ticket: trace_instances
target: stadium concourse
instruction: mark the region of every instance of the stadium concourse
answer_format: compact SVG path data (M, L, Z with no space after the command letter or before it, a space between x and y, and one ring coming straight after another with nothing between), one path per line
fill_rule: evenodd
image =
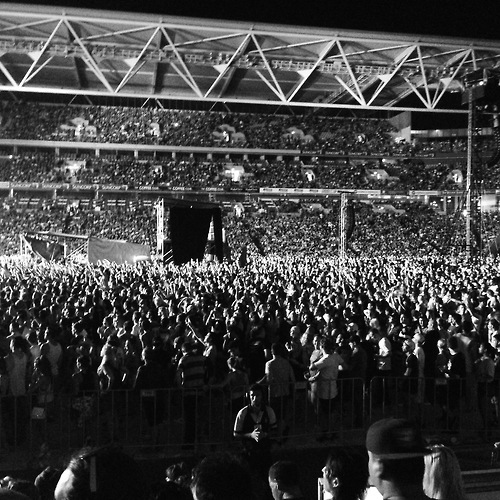
M4 480L1 485L28 490L38 473L46 471L39 484L53 485L71 453L86 447L82 461L95 467L100 455L120 447L140 463L151 488L144 489L144 498L163 498L166 472L178 498L191 498L188 483L199 474L200 458L224 451L264 467L272 460L287 459L303 465L304 492L313 499L330 448L354 446L363 451L368 425L383 417L409 418L421 427L428 444L445 443L456 451L471 500L497 489L500 442L500 348L499 179L500 135L496 110L498 72L491 62L500 54L500 43L411 36L234 23L83 10L1 4L0 43L0 466L6 475L28 481ZM172 230L169 209L178 205L220 207L225 247L224 259L214 258L214 222L206 237L206 255L179 266L167 261L163 248ZM79 245L90 239L114 240L147 250L148 258L130 265L75 257L64 237L72 235ZM258 430L247 429L241 409L250 403L261 410L256 383L263 387L266 417ZM270 497L267 478L254 481L260 498ZM429 112L435 121L427 130L413 126ZM254 435L269 431L271 439L253 443ZM347 200L351 216L348 231L344 204Z

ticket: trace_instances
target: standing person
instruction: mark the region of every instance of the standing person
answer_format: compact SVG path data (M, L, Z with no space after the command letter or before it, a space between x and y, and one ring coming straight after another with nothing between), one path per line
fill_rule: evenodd
M375 377L377 377L377 383L372 384L374 393L372 397L378 402L387 405L391 405L391 386L392 364L392 344L386 333L383 331L379 331L379 335L380 337L377 344L378 350L376 356L376 368Z
M27 346L25 339L22 337L13 337L10 343L10 353L5 357L6 369L8 374L9 386L8 396L4 401L6 435L8 444L13 445L21 444L26 438L26 434L29 416L29 407L27 397L27 390L28 382L31 378L30 369L29 358L26 352Z
M318 370L309 370L306 376L308 381L309 387L309 400L315 409L317 408L317 382ZM310 366L321 358L322 354L321 345L322 336L318 334L314 335L312 343L314 348L310 356L309 362L309 366Z
M361 338L357 335L353 335L349 343L351 348L350 369L350 375L353 380L352 392L353 396L354 423L355 427L362 427L364 418L364 408L365 384L367 372L367 353L361 345Z
M294 462L282 460L275 463L269 468L268 480L272 495L274 500L306 500L301 489L299 468Z
M391 499L406 500L428 500L423 488L423 480L425 467L424 457L427 453L424 440L418 427L413 423L405 419L388 418L380 420L371 425L366 435L366 446L368 453L368 467L370 484L374 485L385 500Z
M59 374L63 358L63 349L57 338L56 332L48 327L46 334L46 342L41 345L41 354L46 355L50 362L55 392L59 392Z
M72 408L76 411L77 417L77 424L79 428L83 428L94 414L99 390L99 382L97 373L92 364L90 356L86 355L81 355L77 357L75 371L72 376Z
M185 341L182 345L181 349L183 354L178 364L178 372L182 389L184 421L184 449L193 449L197 434L197 416L201 413L203 390L208 380L207 360L205 356L198 354L193 343L189 341Z
M446 374L449 358L449 354L446 341L443 339L439 339L437 345L438 353L434 365L434 387L436 403L443 409L447 403L447 381Z
M335 345L334 340L328 337L321 340L321 345L322 355L320 359L309 366L310 371L316 370L315 380L317 380L318 411L320 430L320 434L317 439L321 441L334 437L334 433L332 432L333 424L331 420L332 413L335 409L335 399L338 393L337 381L339 368L345 367L345 363L341 356L335 352Z
M236 416L237 412L241 409L244 404L246 394L248 390L249 382L248 374L246 371L241 358L234 356L230 356L227 361L229 371L225 379L221 384L227 394L232 421Z
M443 414L448 430L455 430L458 425L459 412L460 408L460 402L465 385L466 372L466 360L464 355L460 350L459 339L455 336L451 336L448 340L448 349L450 354L450 358L445 373L448 383L448 399L447 404L443 409Z
M44 409L45 416L52 418L53 416L53 410L52 406L54 399L54 393L52 373L50 363L48 359L45 355L40 355L35 361L34 368L28 390L32 398L32 406Z
M416 355L418 362L418 383L417 404L418 418L421 420L424 401L425 391L425 370L426 360L425 351L423 347L423 344L425 340L424 335L420 333L418 333L413 336L413 341L415 345L414 354Z
M322 470L323 474L322 486L324 491L331 496L332 500L362 500L365 496L368 485L368 464L366 453L362 453L357 450L343 447L334 447L331 451L326 463Z
M267 383L269 387L269 401L271 406L276 414L278 430L278 435L284 439L287 437L289 430L289 425L287 420L287 416L289 409L290 398L293 393L295 382L295 376L291 365L286 356L286 351L284 345L277 343L271 345L272 359L266 362L265 371L265 375L259 383Z
M405 363L405 369L402 390L402 395L404 403L404 409L407 415L410 415L415 408L414 406L417 400L418 392L418 388L419 366L418 359L415 353L415 345L413 341L407 338L403 343L403 352L406 356Z
M142 358L143 364L138 368L135 379L134 388L139 394L142 408L151 431L153 444L157 445L158 431L159 425L163 422L165 410L167 379L167 372L166 368L159 364L155 359L152 347L145 347L142 351Z
M264 403L264 391L262 386L258 384L253 384L249 390L249 404L241 409L238 413L235 421L233 435L242 441L243 453L251 468L255 468L263 477L267 477L268 471L271 464L271 452L272 438L277 426L276 416L272 408Z
M495 363L493 359L492 347L486 342L481 342L479 346L479 353L480 357L474 363L474 370L477 386L477 394L478 406L483 422L483 428L487 434L490 430L492 412L491 411L491 398L495 396L493 384L495 373Z
M425 457L425 469L423 481L423 485L426 495L435 500L467 500L461 470L456 456L451 448L441 445L435 445L430 448L430 452Z

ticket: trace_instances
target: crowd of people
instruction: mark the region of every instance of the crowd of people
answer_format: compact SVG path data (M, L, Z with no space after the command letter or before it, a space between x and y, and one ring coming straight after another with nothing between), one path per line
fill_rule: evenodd
M307 198L301 201L275 200L270 206L260 201L244 203L230 203L223 213L224 219L223 224L229 249L233 250L233 258L244 245L254 250L258 247L260 252L266 254L284 251L288 253L302 252L332 256L338 251L340 202L332 198L325 198L320 201ZM150 246L152 253L156 252L156 210L153 203L147 205L135 200L124 208L104 204L104 208L97 211L93 203L88 206L78 202L61 205L58 200L43 199L38 201L38 205L31 208L21 205L20 200L9 199L0 208L0 213L3 223L0 239L0 250L2 255L14 255L20 252L20 236L33 231L44 231L81 236L92 236L110 239L118 239ZM355 223L348 247L356 254L362 254L369 250L371 255L393 253L404 251L420 254L430 252L443 255L457 253L465 248L465 220L462 213L439 214L431 206L417 202L399 201L389 205L387 210L378 210L371 203L353 202ZM490 244L498 235L498 214L494 212L483 213L480 229L480 242L484 253L488 253Z
M487 441L499 431L500 361L500 270L494 256L467 257L461 251L459 221L450 216L439 216L425 204L403 203L390 213L376 213L369 204L355 204L356 223L345 260L338 256L339 203L324 198L320 210L307 210L292 202L277 203L276 213L263 210L240 217L226 212L223 225L232 255L221 263L209 259L176 267L157 261L120 266L107 263L49 262L17 257L19 235L31 230L99 236L155 245L155 218L152 208L97 211L48 203L43 209L27 211L8 201L2 207L0 290L0 388L3 442L14 448L26 442L29 418L50 420L60 399L70 397L70 411L79 428L95 416L97 406L106 409L112 393L180 390L184 449L192 451L199 438L200 393L222 387L231 399L234 439L240 440L246 461L267 478L273 498L300 498L300 490L283 465L271 464L271 442L286 443L293 430L292 402L298 388L306 391L311 410L317 417L313 435L320 442L337 439L340 394L350 392L354 428L366 425L365 398L370 397L375 405L393 405L422 422L426 405L431 407L437 429L459 434L464 404L476 410L481 421L475 432ZM60 107L9 103L2 106L0 127L5 137L50 140L77 140L210 146L234 133L252 147L294 147L308 135L321 149L393 152L387 122L346 120L336 130L332 121L313 115L298 119L212 113L85 107ZM131 183L180 185L227 186L219 165L177 161L161 166L146 162L88 159L81 171L68 173L49 156L34 155L4 161L6 181ZM352 480L360 489L345 491L340 464L350 458L332 455L323 472L325 490L340 499L359 499L369 480L384 495L414 498L441 498L433 489L424 490L424 456L438 456L442 449L429 454L413 441L420 465L395 468L390 455L403 455L393 422L367 433L367 470ZM366 166L316 165L312 168L281 162L245 165L249 186L367 187ZM64 490L111 488L101 476L101 452L90 451L73 459L64 473L52 476L56 499L87 498ZM206 491L228 485L214 482L219 465L208 458L193 469L189 488L165 494L163 482L152 498L215 498ZM437 181L429 180L429 168L400 164L392 167L392 181L414 189L447 184L448 167L433 167ZM157 445L167 410L167 399L156 398L134 409L142 413ZM222 463L236 474L242 495L246 495L244 470L226 455ZM485 242L495 236L498 215L483 217ZM146 495L132 463L124 458L122 472L130 466L130 479L137 479L134 499ZM352 380L348 392L340 381Z
M319 498L327 497L336 500L355 500L399 498L403 500L440 500L449 499L466 500L466 494L457 457L451 448L441 445L428 445L417 426L408 420L389 418L374 422L367 430L365 446L345 446L332 448L321 471L311 471L291 459L282 459L272 462L257 474L242 454L218 453L203 457L190 464L186 462L175 462L167 467L163 475L147 473L137 460L117 447L91 448L82 449L61 467L46 467L33 481L4 477L0 497L11 500L75 500L119 498L123 500L280 500L284 499L299 500L310 498L316 487L321 489Z
M326 160L319 158L298 160L218 161L204 161L192 158L166 159L120 157L100 157L86 156L78 159L78 168L67 166L76 162L47 153L19 153L14 156L5 158L0 169L0 181L15 183L28 182L69 184L76 188L80 185L115 185L138 189L145 186L166 190L178 189L193 190L217 189L223 191L247 191L265 188L336 189L365 189L404 192L415 190L430 190L459 191L464 189L466 172L466 159L457 159L452 162L426 164L423 160L399 159L390 164L382 164L377 160L353 161L344 159ZM495 189L499 179L498 168L483 169L480 185L482 189Z
M233 146L263 149L293 149L362 152L392 153L404 150L404 146L398 146L390 134L396 130L386 120L370 119L325 117L314 113L303 115L270 115L255 113L232 113L109 106L50 106L32 102L3 102L0 112L2 136L15 139L84 141L108 143L150 144L182 146Z
M462 137L421 140L411 144L401 138L389 120L374 118L327 116L314 112L301 115L282 115L276 114L224 112L140 107L80 105L51 105L34 102L19 102L2 101L0 105L0 130L3 138L30 140L136 144L209 147L232 147L258 149L291 149L321 153L384 155L430 155L438 153L464 153L467 149L467 139ZM481 137L483 148L488 149L494 148L494 140L490 137Z
M365 384L372 389L371 397L385 400L395 397L379 391L375 379L385 378L391 393L400 394L406 409L420 415L426 402L432 405L439 428L460 431L460 406L464 398L481 413L482 423L478 432L486 438L498 428L498 385L500 361L500 303L498 265L493 258L470 260L460 256L443 258L440 254L404 252L393 254L369 251L340 263L334 251L308 252L298 246L284 254L282 246L272 253L247 252L247 261L222 262L205 261L177 267L156 262L125 266L5 260L0 281L0 337L5 363L1 378L4 395L16 402L17 416L21 415L20 405L39 397L47 404L58 394L80 395L78 379L85 380L84 390L107 393L112 389L183 389L184 435L186 446L196 441L197 390L228 384L232 387L259 382L269 384L284 440L290 418L286 409L297 385L308 385L318 417L317 440L335 438L334 409L339 390L336 379L353 377L363 381L353 392L362 398L352 402L357 425L364 425L363 402ZM149 422L154 426L162 421L161 406L157 406ZM280 368L274 380L274 364L290 366L285 379ZM9 422L9 407L5 405L4 425ZM429 379L425 392L417 380ZM272 385L288 387L273 394ZM444 390L435 380L445 380ZM5 428L7 438L15 436ZM398 381L407 376L406 384Z

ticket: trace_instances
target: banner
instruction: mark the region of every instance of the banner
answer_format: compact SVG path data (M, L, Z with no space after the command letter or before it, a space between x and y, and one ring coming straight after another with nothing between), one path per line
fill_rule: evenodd
M33 252L45 259L49 261L57 260L64 256L64 246L54 241L45 240L32 236L25 236L25 240L27 241L31 248Z
M130 243L125 241L102 239L90 236L88 244L88 259L89 263L95 264L101 261L107 261L119 264L133 264L139 261L151 260L150 250L149 246L145 245Z

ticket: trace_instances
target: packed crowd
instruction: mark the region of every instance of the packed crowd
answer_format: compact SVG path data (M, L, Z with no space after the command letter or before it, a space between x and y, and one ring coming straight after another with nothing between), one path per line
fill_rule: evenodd
M318 113L310 113L302 115L284 115L257 113L238 113L111 106L46 105L33 102L11 102L5 101L0 104L0 133L2 138L51 141L55 140L111 143L209 147L239 147L261 149L292 149L322 153L393 155L434 154L438 152L447 153L464 153L467 148L467 140L456 136L452 139L422 140L409 144L397 136L397 131L387 120L372 118L348 118L323 116ZM481 137L483 148L489 150L495 145L491 137Z
M228 113L105 106L45 106L38 103L24 103L4 102L0 111L2 138L22 139L84 141L113 143L173 145L178 146L235 146L264 149L303 149L360 152L392 153L400 150L390 133L396 131L387 121L372 119L341 119L324 117L314 114L295 116L271 115L248 113Z
M466 258L448 248L457 233L456 221L417 204L403 205L403 213L376 213L366 204L356 206L356 225L350 243L350 258L341 262L337 256L338 205L324 201L326 210L311 212L296 210L294 215L261 213L251 217L226 216L224 224L233 259L220 263L204 261L177 267L156 262L125 266L30 261L3 257L0 272L0 389L3 432L9 445L22 444L31 410L38 408L51 412L51 404L62 394L71 395L79 425L92 417L93 397L106 399L113 390L183 389L184 443L191 447L196 439L193 393L206 387L229 387L242 408L235 417L234 436L247 445L265 438L262 429L247 429L244 394L251 384L268 384L271 397L266 425L278 428L280 440L288 437L286 406L294 390L273 393L272 366L286 367L286 385L309 387L311 404L319 416L318 439L331 439L336 429L331 414L338 392L336 378L360 378L368 387L375 378L408 379L399 387L406 407L420 417L424 402L432 402L444 429L455 432L460 426L460 407L463 397L478 409L486 438L498 430L498 400L500 385L500 270L494 257ZM167 112L134 110L134 127L123 126L131 114L105 108L65 108L7 104L2 109L1 131L10 137L75 139L71 121L79 117L89 121L79 132L81 140L142 142L148 139L186 145L213 145L213 130L227 124L244 133L246 142L264 147L287 147L295 140L289 137L283 142L284 129L299 125L314 137L321 136L325 147L352 148L354 140L378 148L387 146L386 126L376 122L364 123L361 141L356 123L349 124L352 136L332 132L330 123L312 115L306 124L281 118L261 123L249 116ZM146 209L131 213L120 211L57 210L54 205L29 213L7 204L0 209L2 255L17 253L17 235L31 229L119 238L155 246L154 215ZM79 182L127 182L132 170L140 182L221 182L217 165L171 164L165 168L116 162L106 166L92 159L83 171ZM53 169L51 157L8 161L7 171L17 180L30 180L29 168L41 182L65 179L66 172ZM274 185L305 183L302 167L281 169L279 165L247 166L257 180ZM317 165L313 170L314 180L329 187L358 186L365 169L351 166L349 174ZM164 417L165 407L157 405L142 408L153 433ZM354 386L353 407L358 428L363 425L363 389ZM202 474L195 468L191 489L176 493L181 498L199 498L196 481ZM495 236L497 215L485 217L484 239ZM92 462L92 452L76 462L84 469ZM435 381L428 392L419 381L426 378ZM421 171L422 185L431 186L425 170ZM270 475L270 485L280 490L278 478ZM332 461L324 473L326 481L332 474ZM449 387L444 398L439 385ZM154 498L163 498L163 485ZM436 168L441 183L445 173ZM328 176L339 175L333 183Z
M185 381L190 358L198 366L195 372L196 387L221 383L228 378L249 383L265 380L268 362L277 357L291 364L293 375L287 383L306 382L306 372L321 373L323 357L331 360L337 371L342 364L344 376L358 377L369 383L373 376L443 377L466 381L467 386L485 384L483 396L488 403L483 414L485 430L498 425L498 407L491 407L489 398L498 392L500 323L499 270L493 258L475 261L432 254L367 250L341 264L330 250L310 252L301 247L300 235L295 234L296 244L284 250L283 243L288 235L276 233L281 245L263 256L249 251L248 262L202 262L178 267L152 263L129 267L5 261L0 280L0 329L5 363L1 379L4 393L16 397L56 390L70 392L84 380L86 390L133 389L140 379L141 367L152 363L153 383L168 387L194 388ZM458 426L460 391L453 406L442 405L437 409L445 426ZM338 394L332 385L320 398L329 402L319 411L329 415L328 407ZM363 350L361 366L353 362ZM322 435L331 424L327 418Z
M348 161L344 159L330 160L314 159L301 161L293 160L268 160L232 162L216 161L202 161L191 158L171 160L148 158L138 160L131 157L84 157L78 159L78 167L70 160L45 153L25 153L1 160L0 181L69 184L77 187L81 184L129 186L137 188L153 186L165 190L182 188L192 190L217 188L221 190L242 191L264 188L352 189L379 189L388 191L433 190L464 190L466 170L465 160L452 163L426 164L422 161L412 160L398 160L391 164L382 164L377 161ZM495 189L499 182L499 169L494 167L477 174L482 189Z

